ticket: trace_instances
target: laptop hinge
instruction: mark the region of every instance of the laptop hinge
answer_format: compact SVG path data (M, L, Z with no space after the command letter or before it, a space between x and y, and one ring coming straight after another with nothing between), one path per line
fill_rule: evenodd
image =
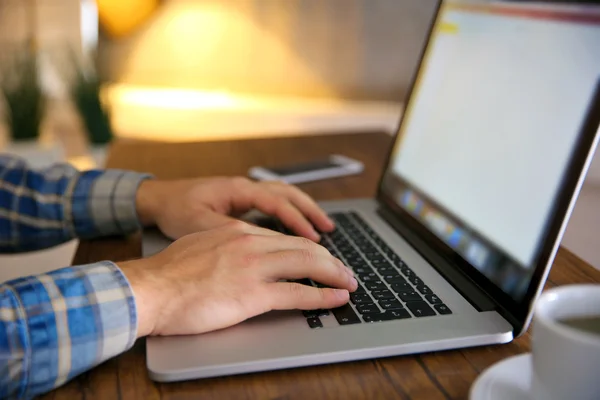
M426 243L407 226L401 222L395 213L379 201L379 207L377 211L381 218L386 222L419 252L455 289L479 311L490 311L498 309L496 305L486 292L485 292L461 271L451 265L449 261L437 252L433 251Z

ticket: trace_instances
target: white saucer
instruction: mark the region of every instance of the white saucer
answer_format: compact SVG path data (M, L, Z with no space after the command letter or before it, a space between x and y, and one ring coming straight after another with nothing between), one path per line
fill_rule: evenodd
M495 364L484 371L482 373L474 383L470 391L470 400L504 400L508 399L515 400L530 400L529 392L531 380L531 353L511 357Z

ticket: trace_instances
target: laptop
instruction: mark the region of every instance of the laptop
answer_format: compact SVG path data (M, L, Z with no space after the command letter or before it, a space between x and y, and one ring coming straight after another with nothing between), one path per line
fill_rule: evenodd
M600 10L578 6L564 7L487 3L443 3L437 9L419 67L405 102L406 106L375 197L320 203L338 224L334 233L323 235L323 245L355 270L360 286L347 305L334 310L280 311L267 313L229 328L200 335L147 338L147 367L152 380L175 381L496 344L508 343L525 332L530 322L534 303L545 283L598 140L600 119ZM146 255L158 251L168 243L149 235L143 244ZM277 221L269 221L271 229L281 228ZM320 285L303 279L305 285Z

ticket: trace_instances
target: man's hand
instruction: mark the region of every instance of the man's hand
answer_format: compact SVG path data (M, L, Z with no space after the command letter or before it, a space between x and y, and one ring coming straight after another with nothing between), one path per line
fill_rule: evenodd
M335 308L348 302L349 292L356 290L357 284L352 272L324 248L304 238L283 235L239 221L233 221L213 230L192 234L179 239L162 252L150 258L120 263L120 267L129 280L134 291L138 313L138 337L149 335L173 335L202 333L227 327L271 310ZM316 288L281 280L309 278L334 288Z
M315 229L326 233L335 228L333 223L311 198L296 187L278 182L254 182L242 177L235 178L214 178L172 181L162 181L148 180L141 183L136 200L136 205L140 219L145 226L157 225L161 231L172 239L176 239L188 234L215 228L225 224L253 209L257 209L262 212L280 219L286 226L299 235L318 242L319 236Z

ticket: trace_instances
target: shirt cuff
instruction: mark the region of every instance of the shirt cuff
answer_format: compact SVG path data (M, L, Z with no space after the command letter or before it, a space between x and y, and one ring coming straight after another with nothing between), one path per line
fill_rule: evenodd
M26 397L31 397L60 386L77 375L132 347L137 336L137 314L132 290L125 276L113 262L102 262L65 268L45 274L17 279L3 284L12 294L19 309L12 313L15 317L13 334L23 338L24 348L12 349L17 358L11 362L19 376L14 376L20 384L20 393Z
M90 237L127 234L132 233L142 228L136 209L136 193L142 181L151 178L151 175L119 170L107 170L103 171L90 171L82 173L77 181L73 190L72 217L77 236L85 238Z

